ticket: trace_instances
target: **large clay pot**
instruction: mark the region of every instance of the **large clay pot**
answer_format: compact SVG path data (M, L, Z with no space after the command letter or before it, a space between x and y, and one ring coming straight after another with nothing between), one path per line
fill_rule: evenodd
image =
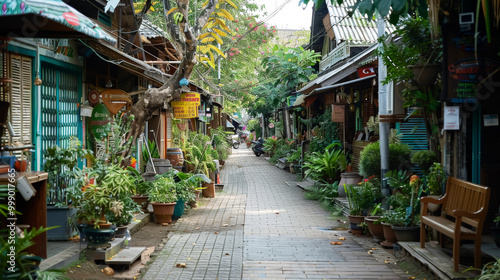
M381 242L381 244L384 248L388 248L392 249L395 242L396 244L397 240L397 239L393 229L392 229L391 225L386 223L382 223L383 227L384 237L385 237L385 241Z
M152 202L154 203L151 203L153 207L154 213L157 219L157 223L161 224L166 223L172 223L172 216L174 212L175 206L177 204L176 202L172 203L158 203Z
M349 220L351 233L354 235L363 235L364 231L363 227L361 225L364 221L365 216L359 216L349 215L348 218Z
M393 224L392 228L394 231L396 238L398 242L418 242L420 239L420 226L407 227L395 226Z
M416 81L418 85L426 87L434 84L436 80L437 76L441 70L441 64L428 64L426 65L412 65L408 66L413 72L415 81Z
M203 197L214 198L215 196L215 182L213 181L210 183L202 183L202 187L204 188L202 191L202 193Z
M173 167L174 166L182 166L184 162L184 159L182 151L180 148L167 148L166 159L170 159L169 160Z
M374 238L374 241L378 243L384 241L384 236L383 227L381 223L374 224L374 222L378 220L381 216L369 216L364 218L370 232Z
M338 189L338 193L339 197L346 197L346 194L344 188L344 183L347 185L351 185L355 186L363 180L363 177L361 176L356 172L343 172L345 173L341 173L341 179L339 182Z
M172 166L172 165L168 159L159 159L153 158L153 163L155 167L157 175L158 174L163 174L171 170Z
M25 172L27 169L28 165L28 161L26 160L16 160L14 166L16 171L19 172Z
M134 195L130 197L134 200L134 202L140 206L142 211L145 213L147 213L148 212L147 207L148 209L149 202L148 200L149 196L147 195Z

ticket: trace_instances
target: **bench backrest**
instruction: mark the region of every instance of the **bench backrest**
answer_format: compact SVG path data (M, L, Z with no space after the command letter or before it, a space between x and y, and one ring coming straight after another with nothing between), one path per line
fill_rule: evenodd
M462 210L470 212L476 212L482 208L485 209L480 215L479 219L472 219L463 217L462 222L466 223L476 228L481 227L484 222L485 217L486 217L489 200L490 189L487 187L475 184L449 176L447 180L446 195L446 201L443 206L443 215L452 215L453 210Z

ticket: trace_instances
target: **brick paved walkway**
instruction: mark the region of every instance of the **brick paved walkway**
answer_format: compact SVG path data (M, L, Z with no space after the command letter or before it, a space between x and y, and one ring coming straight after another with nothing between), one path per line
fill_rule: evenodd
M305 200L302 189L286 186L285 181L295 181L295 175L272 166L262 157L255 157L251 151L242 146L228 159L221 175L221 183L225 184L224 191L216 194L216 198L204 200L199 209L192 211L172 226L168 241L163 249L144 275L142 279L311 279L407 279L404 272L385 262L393 256L367 238L353 237L345 231L324 230L337 226L337 222L329 218L329 213L320 208L316 201ZM339 241L339 237L346 237L342 245L332 246L330 242ZM186 263L186 268L176 268L176 263Z

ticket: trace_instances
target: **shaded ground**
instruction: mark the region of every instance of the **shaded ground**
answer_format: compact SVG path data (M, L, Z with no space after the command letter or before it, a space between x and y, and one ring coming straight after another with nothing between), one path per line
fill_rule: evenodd
M168 234L168 230L171 229L171 226L163 226L153 223L149 223L132 236L131 246L138 247L138 246L147 247L155 247L164 242ZM66 272L66 276L73 280L98 280L115 279L104 274L102 270L107 266L103 265L98 265L90 261L82 261L82 262L73 264Z

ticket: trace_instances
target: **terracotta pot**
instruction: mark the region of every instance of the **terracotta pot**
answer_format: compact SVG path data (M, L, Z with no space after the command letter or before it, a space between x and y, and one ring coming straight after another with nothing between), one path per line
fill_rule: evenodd
M16 171L19 172L25 172L27 168L28 164L28 161L24 160L16 160L14 166Z
M350 230L353 235L362 235L364 234L364 230L362 226L361 225L364 221L365 216L359 216L349 215L348 217L350 225Z
M418 242L420 239L420 226L407 227L395 226L393 224L392 228L395 234L396 238L398 242Z
M384 237L383 227L381 223L374 224L374 222L378 220L381 216L369 216L364 218L370 232L374 238L375 242L379 243L385 240Z
M219 160L219 164L222 166L224 166L225 162L225 160Z
M182 151L180 148L167 148L166 159L168 159L172 165L173 166L182 166L184 162L184 159Z
M202 190L202 193L203 197L214 198L215 196L215 182L213 181L210 183L202 183L202 187L206 188Z
M172 223L172 216L174 212L175 206L177 204L176 202L172 203L158 203L152 202L154 213L157 219L157 223L161 224L166 223Z
M384 248L388 248L392 249L395 242L396 244L397 240L397 239L393 229L392 229L391 225L386 223L382 223L383 227L384 237L385 237L385 241L381 242L381 244Z
M440 73L441 69L441 64L429 64L425 65L412 65L408 66L413 72L415 81L421 86L425 86L425 87L433 85L435 82L438 74Z
M357 172L343 172L345 173L341 173L341 178L339 182L339 184L338 193L339 197L346 197L346 194L344 188L344 183L347 185L351 185L355 186L364 179L362 178L364 177L360 176Z
M131 196L134 201L134 202L140 206L142 211L146 213L148 212L147 207L148 209L149 202L148 200L149 196L147 195L135 195Z

